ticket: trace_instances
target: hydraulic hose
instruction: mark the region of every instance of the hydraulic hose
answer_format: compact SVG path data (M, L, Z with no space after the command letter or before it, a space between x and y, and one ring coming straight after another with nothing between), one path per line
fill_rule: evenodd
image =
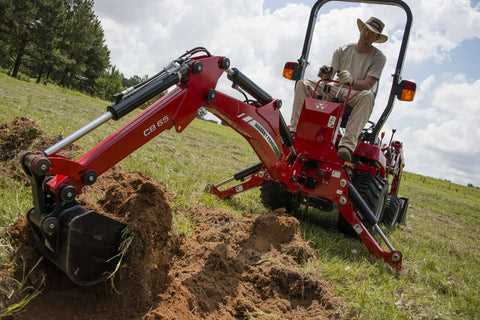
M247 92L253 97L260 103L264 105L272 101L273 99L268 93L261 88L245 75L236 68L232 68L232 69L228 71L228 79L232 81L236 85Z

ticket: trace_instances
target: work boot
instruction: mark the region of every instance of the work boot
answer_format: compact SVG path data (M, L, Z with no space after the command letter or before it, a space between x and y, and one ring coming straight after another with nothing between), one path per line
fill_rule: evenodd
M338 157L343 160L346 161L351 162L352 160L351 152L348 148L341 146L340 146L337 152Z

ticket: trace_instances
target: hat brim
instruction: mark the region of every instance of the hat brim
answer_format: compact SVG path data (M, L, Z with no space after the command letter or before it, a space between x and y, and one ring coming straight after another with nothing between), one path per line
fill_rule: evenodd
M367 27L369 30L378 35L378 39L375 41L373 42L380 43L386 43L384 42L388 41L388 36L380 33L374 29L369 25L365 23L360 19L357 19L357 25L360 33L363 27Z

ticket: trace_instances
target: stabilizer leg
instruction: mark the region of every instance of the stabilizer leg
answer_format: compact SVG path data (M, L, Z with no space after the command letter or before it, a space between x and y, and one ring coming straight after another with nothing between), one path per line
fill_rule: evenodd
M339 212L352 227L355 232L370 252L371 253L378 258L382 259L394 269L399 270L402 268L402 255L400 251L396 250L383 231L378 224L378 219L352 184L348 184L351 201L339 206ZM378 234L388 248L388 250L383 249L364 224L359 218L351 203L355 204L364 221L371 225L373 230Z
M214 185L210 184L205 187L205 192L210 193L215 195L221 199L226 199L231 197L237 194L251 189L257 187L261 186L264 182L264 168L262 163L259 163L243 170L239 172L230 178L223 181ZM236 180L237 181L244 181L244 182L228 188L223 191L219 189L222 186Z

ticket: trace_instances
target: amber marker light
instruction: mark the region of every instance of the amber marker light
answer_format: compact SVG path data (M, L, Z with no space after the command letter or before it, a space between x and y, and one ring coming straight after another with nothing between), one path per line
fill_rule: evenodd
M294 78L296 69L298 65L298 63L294 62L287 62L284 67L283 72L283 77L289 80L295 80Z
M416 83L410 81L404 80L400 83L399 87L400 89L397 96L399 100L408 102L414 100L414 98L416 90Z

